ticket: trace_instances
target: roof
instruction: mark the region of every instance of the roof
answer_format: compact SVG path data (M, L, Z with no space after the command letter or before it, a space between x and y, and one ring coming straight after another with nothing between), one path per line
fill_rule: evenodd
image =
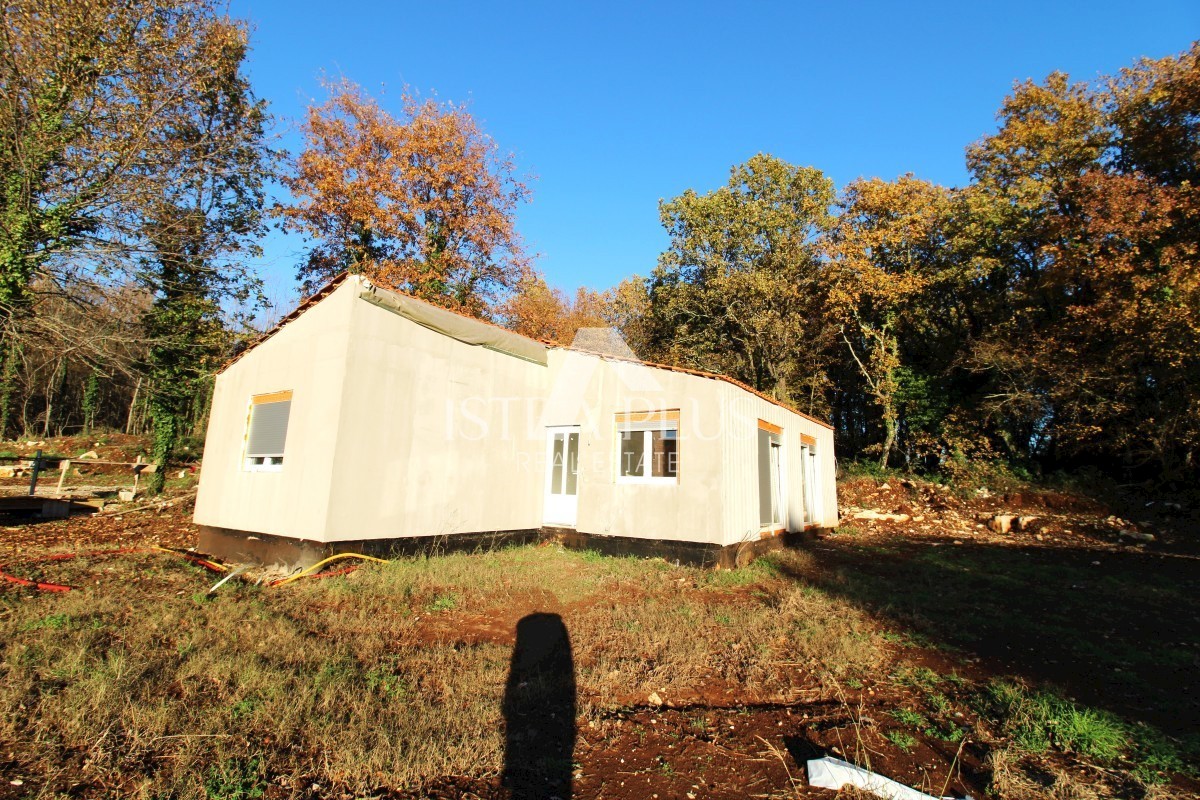
M611 355L607 353L591 351L577 347L557 345L554 349L573 351L607 360L638 364L643 366L725 382L745 391L761 399L832 431L833 426L825 421L807 414L784 402L770 396L736 379L726 375L688 368Z
M467 343L486 347L537 363L546 364L544 353L548 348L577 352L607 360L629 363L726 382L762 399L821 426L833 430L829 423L807 414L736 379L722 374L641 360L634 355L620 355L609 352L613 333L598 335L584 334L582 345L601 343L603 349L593 349L575 344L568 346L524 336L490 322L442 307L400 291L376 286L367 281L360 298L384 307L435 331ZM219 374L274 335L283 327L329 295L347 279L349 272L342 272L303 301L272 328L255 339L218 370ZM590 330L604 331L612 329L585 329L579 332Z

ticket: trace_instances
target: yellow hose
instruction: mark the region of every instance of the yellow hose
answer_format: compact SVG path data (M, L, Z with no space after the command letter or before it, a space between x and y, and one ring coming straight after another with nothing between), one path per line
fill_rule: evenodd
M301 571L279 581L271 585L282 586L312 574L318 571L324 566L335 561L348 558L355 558L377 563L387 563L386 560L373 557L361 554L349 553L339 553L325 559Z

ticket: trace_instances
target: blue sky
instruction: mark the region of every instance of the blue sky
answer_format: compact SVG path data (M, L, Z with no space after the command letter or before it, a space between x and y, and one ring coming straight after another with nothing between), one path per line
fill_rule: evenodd
M1159 57L1183 51L1200 33L1200 2L1079 3L1027 2L883 3L512 3L232 0L231 12L255 25L250 70L255 87L284 123L297 118L319 91L321 72L352 78L395 111L402 87L470 105L470 110L504 150L513 152L520 171L533 176L533 199L519 213L518 228L550 281L571 291L580 284L605 289L631 274L648 274L666 243L656 205L690 187L705 192L725 182L730 166L760 151L824 170L840 186L859 176L895 177L906 172L952 186L966 182L962 153L968 144L995 129L995 112L1015 80L1040 79L1057 68L1083 80L1114 72L1140 56ZM300 238L273 233L258 264L272 298L285 308L294 301L295 266L305 248ZM299 139L282 125L283 145L295 150Z

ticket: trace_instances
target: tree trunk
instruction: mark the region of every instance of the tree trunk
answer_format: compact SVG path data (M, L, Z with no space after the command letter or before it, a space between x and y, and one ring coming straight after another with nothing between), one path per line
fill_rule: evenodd
M130 403L125 428L125 432L128 436L133 434L133 427L135 419L135 414L137 407L142 381L142 377L138 376Z
M152 457L152 462L157 465L148 482L148 491L153 494L161 493L165 484L167 465L173 455L178 434L179 422L177 415L161 408L156 408L151 411L154 430L154 443Z
M11 405L17 369L17 362L19 354L16 338L11 332L4 336L3 347L0 351L0 358L4 362L0 368L0 439L4 438L8 430L12 410Z
M885 439L882 448L879 464L881 469L886 469L888 466L889 457L897 439L898 423L892 402L887 402L884 406Z

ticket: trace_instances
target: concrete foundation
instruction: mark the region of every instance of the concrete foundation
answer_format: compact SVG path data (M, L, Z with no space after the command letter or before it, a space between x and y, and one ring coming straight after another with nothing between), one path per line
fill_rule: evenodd
M610 556L660 557L670 562L703 567L728 569L745 566L766 553L797 545L812 538L814 531L781 534L767 538L725 546L698 542L592 535L568 529L546 528L539 530L504 531L436 536L371 539L325 543L274 535L200 526L199 551L225 561L240 563L281 564L302 568L310 566L334 554L349 552L388 558L436 555L457 552L478 552L509 546L551 541L575 550L592 550Z

